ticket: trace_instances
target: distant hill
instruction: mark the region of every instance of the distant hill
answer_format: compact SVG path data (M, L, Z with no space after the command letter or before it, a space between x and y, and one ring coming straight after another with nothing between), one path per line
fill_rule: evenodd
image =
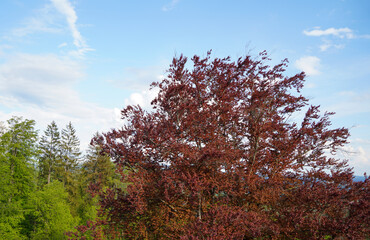
M352 179L356 182L363 181L365 180L365 177L363 176L354 176L354 179Z

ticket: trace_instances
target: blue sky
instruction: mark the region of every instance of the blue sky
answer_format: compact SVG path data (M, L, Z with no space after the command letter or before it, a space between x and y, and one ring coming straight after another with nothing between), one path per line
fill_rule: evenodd
M42 130L54 119L61 128L70 120L77 129L84 149L95 131L103 131L122 125L119 111L128 104L140 104L147 109L156 92L147 91L150 83L161 79L174 55L183 54L190 57L195 54L203 56L212 48L214 57L230 56L234 59L248 53L256 55L263 50L268 50L274 64L287 57L290 62L288 74L304 71L308 74L304 94L311 99L312 104L320 104L324 110L337 112L332 121L335 127L345 126L351 129L350 144L339 153L340 157L349 159L357 175L370 171L370 1L331 0L327 1L274 1L208 1L178 0L137 1L112 0L108 1L86 0L1 0L0 8L0 120L4 121L15 115L35 119Z

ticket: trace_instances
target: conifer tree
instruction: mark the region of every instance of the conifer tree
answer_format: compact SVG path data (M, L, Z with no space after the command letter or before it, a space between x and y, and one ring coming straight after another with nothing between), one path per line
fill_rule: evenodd
M95 183L99 184L101 188L108 187L112 187L114 184L114 179L118 177L115 172L115 167L109 155L104 153L98 143L93 140L90 145L86 156L86 160L82 166L83 172L85 176L88 183ZM98 133L96 133L93 138L98 139L103 137Z
M103 191L107 188L122 185L119 179L119 175L115 171L115 167L109 155L102 152L100 145L96 142L92 141L88 149L87 154L84 162L81 166L81 171L79 175L79 188L80 204L78 208L78 212L82 223L85 224L88 220L92 220L96 217L98 205L98 199L96 193L100 191ZM102 136L97 132L93 137L97 139Z
M62 129L61 143L61 147L62 165L66 174L67 172L71 173L75 170L78 165L81 156L80 145L80 141L76 135L76 131L71 122L70 122L66 125L66 129Z
M76 131L71 122L66 125L66 129L62 129L60 151L61 149L60 162L58 167L59 177L60 181L62 181L68 193L68 199L72 207L72 213L75 217L77 214L77 208L79 195L78 194L78 179L79 169L78 167L81 156L80 146L80 142L76 134Z
M61 158L61 144L60 133L56 124L53 120L47 127L39 143L41 152L39 161L39 165L41 182L45 182L49 185L52 180L52 178L56 178L60 177L60 170L58 173L58 166L60 166Z

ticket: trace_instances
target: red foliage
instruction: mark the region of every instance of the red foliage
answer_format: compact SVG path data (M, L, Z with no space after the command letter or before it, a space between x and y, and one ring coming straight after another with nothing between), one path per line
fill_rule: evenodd
M264 51L256 61L249 55L234 62L227 58L210 60L210 52L204 60L195 55L192 59L194 65L192 71L185 68L187 58L182 56L173 60L166 78L162 82L151 85L160 89L158 96L152 103L155 111L147 112L137 106L128 106L121 113L127 124L121 129L115 129L96 140L113 159L122 175L122 181L131 183L125 192L120 189L110 189L101 196L101 214L106 218L105 228L128 238L139 239L255 239L314 239L333 238L364 239L369 233L369 179L354 184L352 170L345 161L329 157L329 153L333 154L348 141L349 132L346 128L330 129L329 113L320 114L318 106L309 106L306 98L300 94L305 75L301 73L291 77L284 76L287 60L273 67L266 66L268 59ZM294 121L304 109L306 112L301 122ZM123 169L130 170L125 175Z

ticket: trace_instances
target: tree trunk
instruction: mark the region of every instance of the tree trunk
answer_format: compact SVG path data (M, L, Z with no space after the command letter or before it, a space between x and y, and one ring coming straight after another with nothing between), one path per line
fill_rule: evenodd
M50 184L51 176L51 167L49 164L48 175L48 184Z

